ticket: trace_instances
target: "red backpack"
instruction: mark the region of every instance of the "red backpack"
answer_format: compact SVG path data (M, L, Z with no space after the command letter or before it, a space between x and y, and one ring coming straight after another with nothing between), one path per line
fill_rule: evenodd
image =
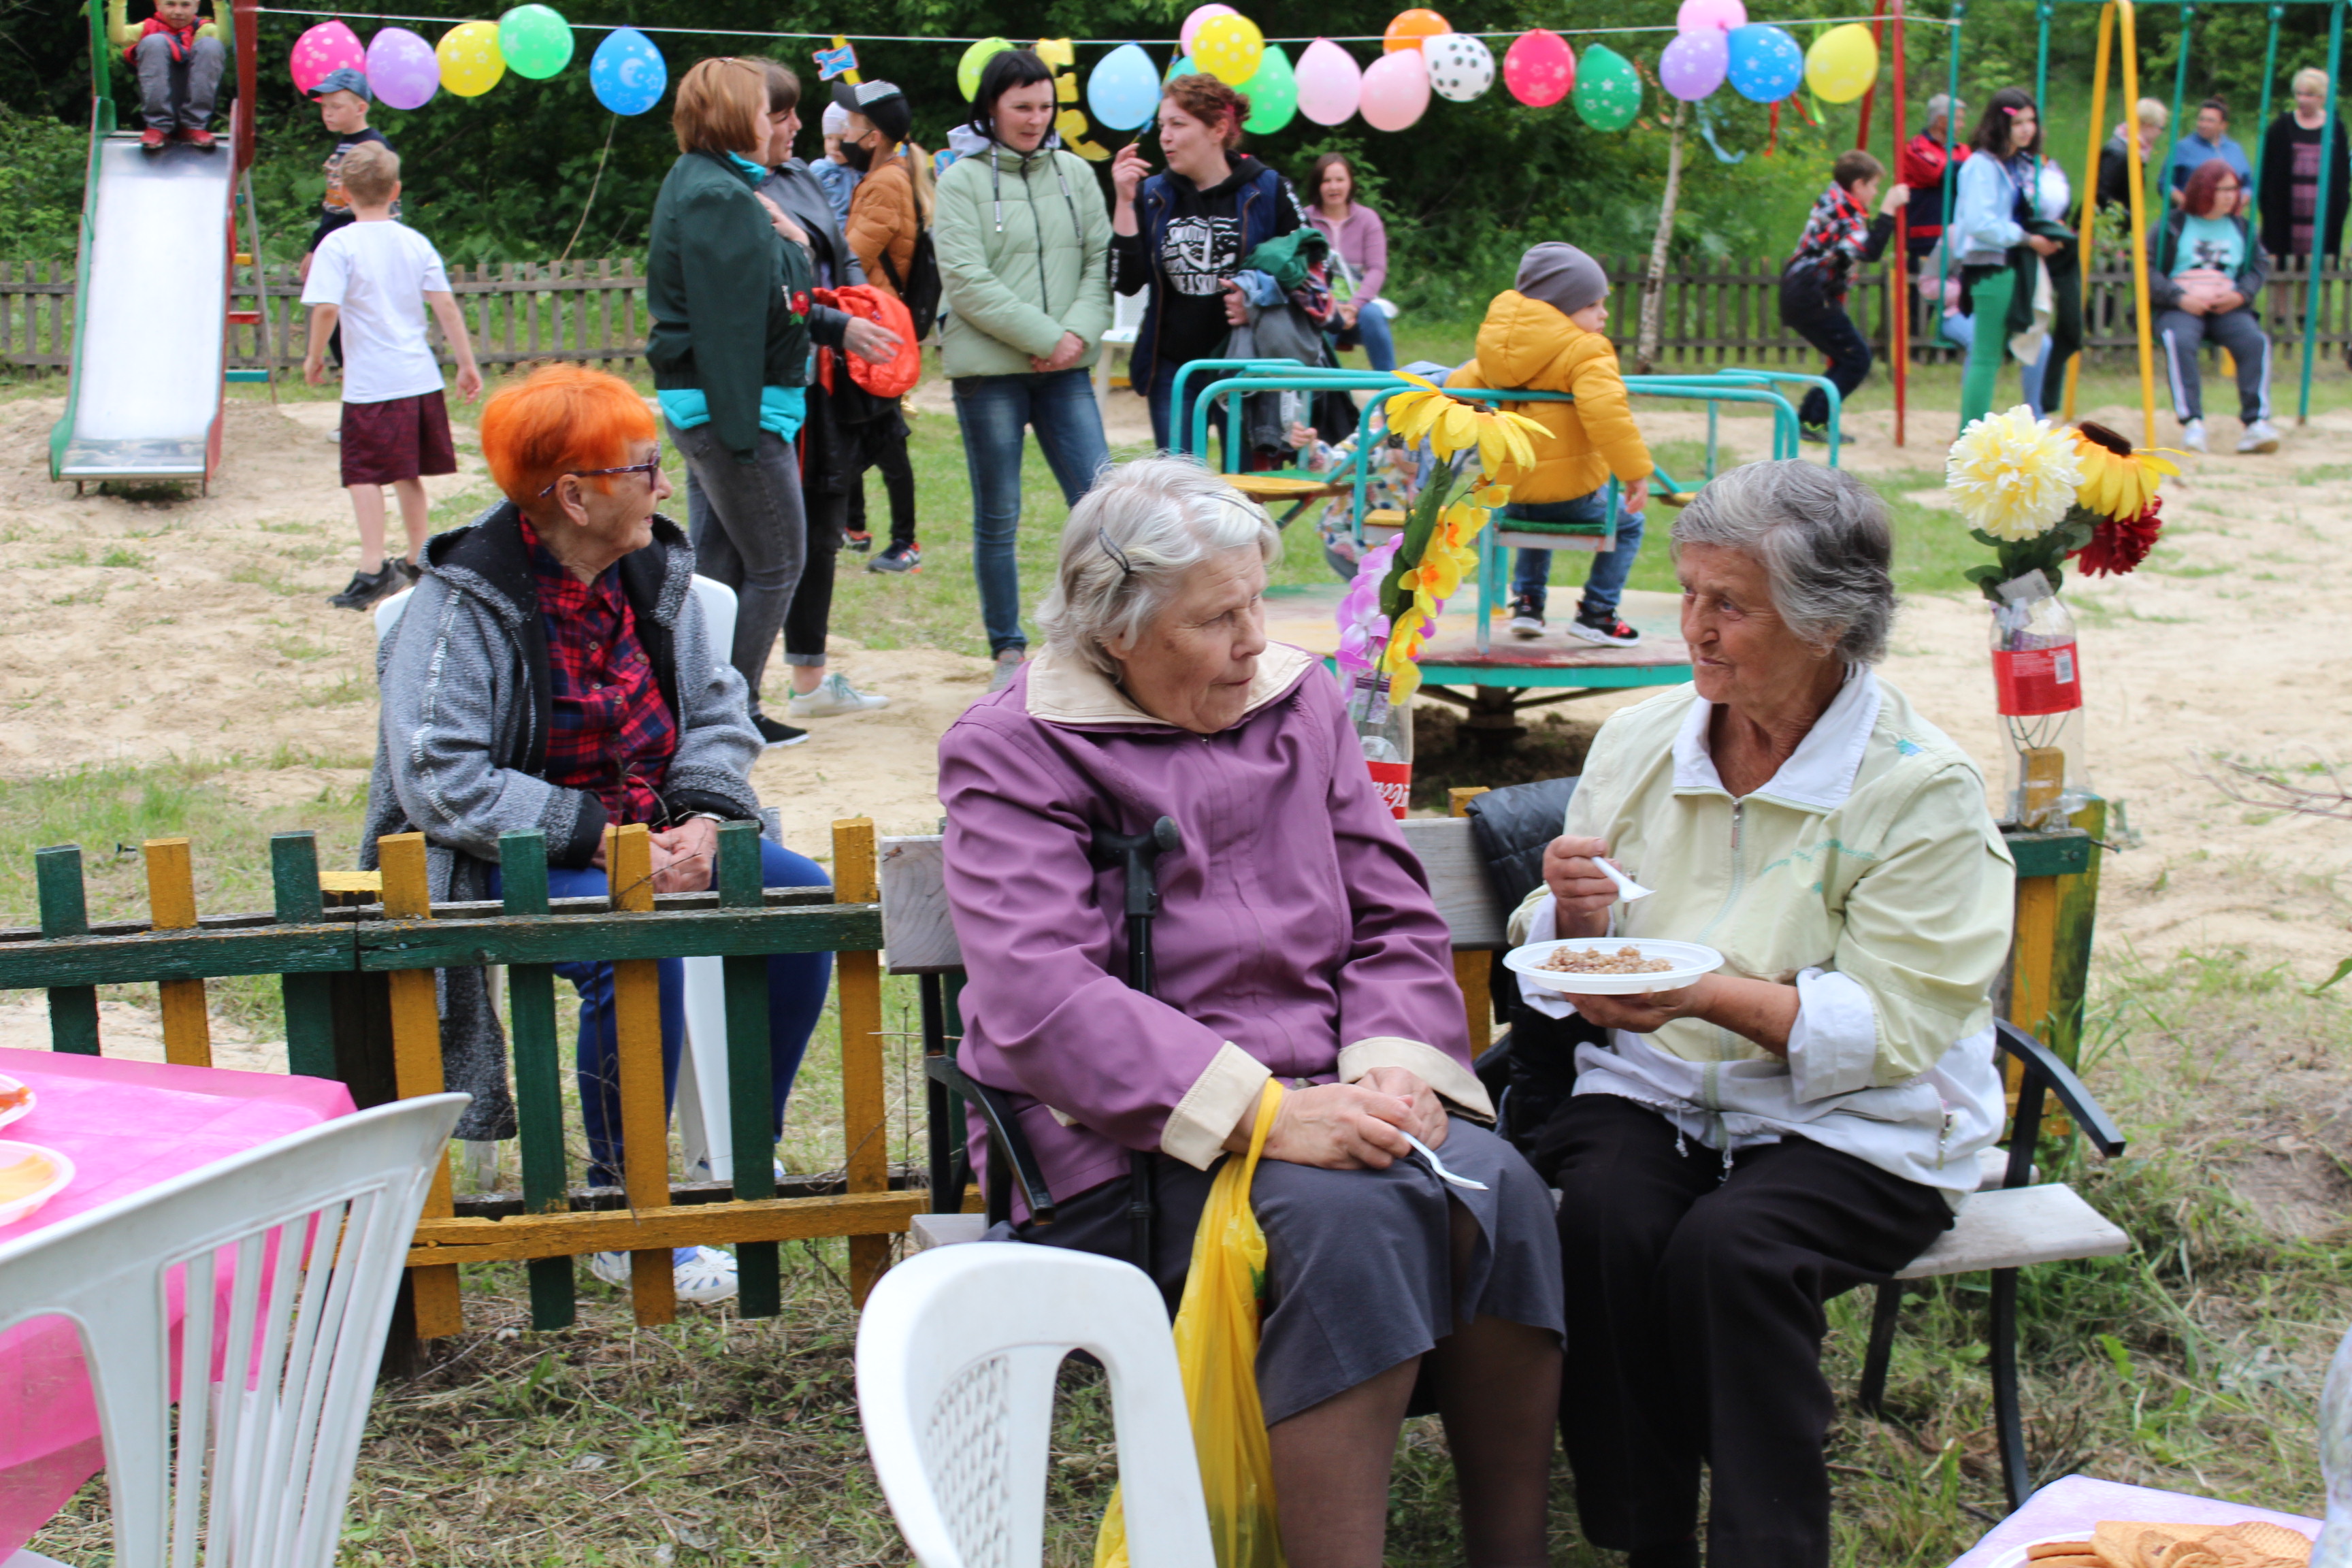
M849 285L836 289L814 290L815 300L877 324L898 337L899 348L888 362L872 362L857 354L844 353L851 379L869 395L885 399L897 399L914 388L921 374L921 348L908 307L891 294L866 285Z

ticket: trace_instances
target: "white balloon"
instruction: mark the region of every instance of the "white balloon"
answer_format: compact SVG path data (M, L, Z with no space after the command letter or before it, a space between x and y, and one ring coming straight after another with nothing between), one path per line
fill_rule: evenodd
M1469 101L1482 95L1494 84L1496 65L1490 48L1475 36L1454 33L1426 38L1423 45L1432 87L1440 96L1454 101Z

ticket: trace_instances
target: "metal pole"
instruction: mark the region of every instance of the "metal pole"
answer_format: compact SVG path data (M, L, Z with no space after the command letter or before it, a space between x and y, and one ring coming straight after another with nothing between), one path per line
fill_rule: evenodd
M1875 95L1875 77L1861 98L1859 105L1856 150L1867 151ZM1871 26L1874 47L1883 47L1884 22L1888 0L1874 0ZM1899 177L1900 140L1898 135L1894 148L1897 182Z
M2327 72L2329 100L2323 132L2318 180L2315 198L2314 244L2307 262L2303 356L2297 421L2299 427L2308 421L2325 258L2332 236L2326 233L2331 167L2338 128L2338 116L2336 110L2344 34L2347 0L2337 0L2331 5Z
M2114 33L2115 13L2112 5L2103 10L2099 24L2090 113L2090 124L2084 187L2083 219L2079 247L2080 260L2079 279L2085 339L2089 338L2089 292L2098 214L2097 184L2106 107L2109 62ZM2079 352L2068 363L2062 412L2064 420L2071 423L2075 416L2076 395L2083 353ZM2136 148L2137 126L2135 119L2126 121L2126 142Z
M2048 68L2049 64L2051 19L2054 9L2054 0L2037 0L2036 7L2037 27L2037 55L2035 73L2034 102L2037 114L2046 118Z
M1914 296L1909 279L1907 244L1909 221L1907 205L1897 212L1894 234L1894 251L1886 270L1893 283L1888 294L1893 307L1889 322L1894 404L1893 437L1897 448L1906 446L1906 405L1909 329ZM1892 0L1892 163L1899 182L1906 127L1905 0Z
M1952 219L1956 197L1955 167L1952 161L1954 121L1958 115L1948 112L1946 119L1944 177L1941 184L1942 229L1938 250L1938 269L1934 317L1940 325L1953 258ZM1953 0L1949 35L1949 58L1948 66L1948 101L1957 108L1959 100L1959 63L1966 0Z
M2261 103L2255 121L2258 138L2252 166L2255 188L2259 190L2276 66L2276 58L2281 24L2284 12L2284 5L2273 5L2268 7L2269 24Z
M2154 445L2154 370L2146 237L2147 200L2146 174L2136 132L2126 138L2127 164L2131 177L2131 257L2145 445ZM2109 0L2109 8L2120 16L2124 99L2137 105L2140 86L2137 66L2136 13L2132 0Z
M2177 143L2186 132L2183 116L2185 102L2186 77L2191 47L2194 10L2193 5L2184 4L2179 6L2180 26L2169 129ZM2168 157L2164 167L2169 168Z

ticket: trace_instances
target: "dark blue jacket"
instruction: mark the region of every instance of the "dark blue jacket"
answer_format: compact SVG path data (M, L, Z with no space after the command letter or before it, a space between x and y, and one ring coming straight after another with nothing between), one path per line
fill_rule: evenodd
M1306 226L1307 220L1285 176L1246 153L1234 153L1230 178L1205 191L1171 170L1145 180L1137 195L1138 234L1115 237L1112 250L1113 288L1129 296L1150 287L1147 307L1132 353L1129 378L1133 391L1145 395L1161 362L1174 366L1214 356L1226 333L1222 290L1197 291L1207 278L1234 278L1244 272L1243 260L1261 244ZM1170 230L1181 223L1200 230L1199 263L1182 278L1171 277L1165 253Z

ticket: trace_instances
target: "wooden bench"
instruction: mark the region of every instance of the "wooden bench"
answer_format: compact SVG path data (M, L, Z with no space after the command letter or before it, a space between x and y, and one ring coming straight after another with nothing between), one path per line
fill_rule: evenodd
M1874 1414L1881 1407L1905 1282L1979 1271L1991 1273L1989 1359L2005 1485L2012 1510L2031 1494L2017 1365L2016 1295L2020 1269L2040 1264L2124 1254L2131 1239L2063 1183L2037 1183L2034 1163L2045 1097L2056 1100L2085 1139L2107 1159L2121 1155L2126 1142L2072 1070L2032 1037L2004 1021L1997 1026L1998 1047L2022 1068L2009 1151L1988 1150L1979 1156L1980 1189L1966 1203L1953 1226L1879 1290L1857 1403ZM961 1034L954 1000L961 983L961 958L946 900L939 836L884 838L879 853L886 966L889 973L920 976L924 1040L929 1073L929 1128L933 1193L960 1194L967 1184L955 1158L962 1131L948 1086L954 1077L951 1044ZM1488 952L1507 947L1507 911L1497 907L1466 818L1410 818L1400 825L1423 865L1457 952ZM1006 1215L1012 1180L1024 1179L1050 1206L1050 1197L1031 1173L1015 1178L1009 1159L991 1159L989 1215L940 1212L915 1217L909 1236L915 1248L978 1239L992 1219ZM1472 1039L1484 1042L1488 1033L1483 994L1471 1010Z

